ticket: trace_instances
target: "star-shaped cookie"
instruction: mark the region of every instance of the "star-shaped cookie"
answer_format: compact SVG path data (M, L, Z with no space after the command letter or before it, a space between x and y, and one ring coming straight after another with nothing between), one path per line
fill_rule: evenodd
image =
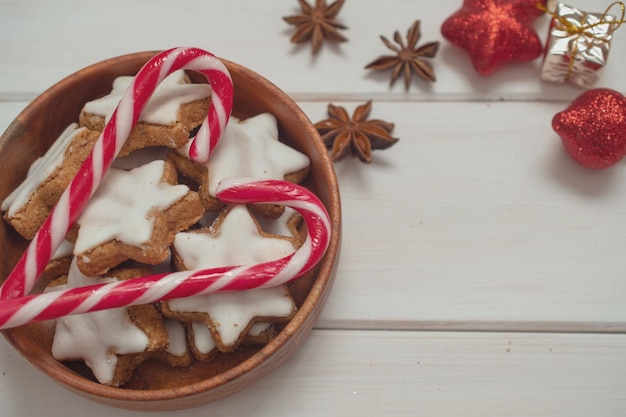
M181 173L200 184L199 191L200 196L207 210L215 211L220 209L224 206L215 196L215 191L220 181L230 177L246 177L258 179L280 179L298 183L306 176L310 163L309 158L304 154L279 141L277 121L274 116L268 113L263 113L242 121L231 117L221 139L209 161L204 165L196 164L177 152L172 152L172 157ZM279 211L264 213L272 217L276 217L283 213L282 207Z
M289 207L285 207L284 213L276 219L272 219L264 217L259 217L258 220L262 230L270 234L292 238L299 245L305 240L298 228L302 222L302 216L295 210Z
M204 211L198 195L184 185L176 184L177 177L175 167L171 161L157 160L128 171L111 168L76 222L79 226L74 248L74 253L81 271L90 276L102 275L109 269L129 259L148 264L155 265L166 260L169 255L169 247L176 233L196 223Z
M188 342L188 332L185 325L177 320L165 317L163 319L164 325L168 335L169 342L166 348L155 353L153 359L164 362L175 367L185 367L191 365L193 359L193 355Z
M132 375L133 370L156 352L166 347L168 342L168 335L160 315L152 303L138 306L110 309L83 314L66 316L57 320L52 347L52 355L58 360L83 360L100 383L113 386L118 386L128 381ZM75 261L71 265L68 275L60 280L64 282L54 282L46 291L54 291L127 279L148 274L148 268L121 269L114 272L108 277L90 277L81 273Z
M529 61L539 57L542 52L542 43L534 27L534 20L544 13L537 7L537 3L545 3L545 0L464 0L463 5L460 9L444 21L441 27L441 34L452 44L465 50L469 55L474 67L478 73L484 76L489 75L507 63Z
M45 154L34 161L29 168L27 178L3 200L0 208L4 215L4 219L14 227L17 232L30 241L35 235L78 171L80 166L90 153L99 135L99 133L80 126L72 122L58 137Z
M238 265L251 265L278 259L288 255L296 249L291 239L267 234L263 232L249 210L244 205L235 205L224 209L212 227L177 234L173 244L173 251L175 263L178 269L189 270ZM162 304L162 311L164 315L184 321L202 321L208 326L218 348L224 352L232 351L244 338L251 327L257 322L275 322L288 320L295 312L295 305L285 285L246 291L230 292L205 295L167 301Z
M170 148L177 148L188 142L190 132L201 124L207 113L211 87L207 84L192 84L182 69L169 75L159 84L140 115L139 119L119 154L121 156L126 155L134 150L149 146L166 146ZM135 77L129 76L120 76L114 80L111 92L107 95L86 103L79 116L80 124L96 131L102 131L124 94Z
M189 341L190 349L194 356L197 360L204 361L212 359L218 351L214 338L209 327L203 321L195 321L186 324L187 332L189 336ZM275 335L274 323L264 323L260 322L254 324L247 333L242 343L245 344L258 344L263 345L268 343Z

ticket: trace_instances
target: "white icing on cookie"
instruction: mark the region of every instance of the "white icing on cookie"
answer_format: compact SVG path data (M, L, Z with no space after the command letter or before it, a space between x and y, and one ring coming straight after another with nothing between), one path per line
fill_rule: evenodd
M184 311L203 312L209 315L223 344L229 346L235 343L252 320L257 317L288 317L294 310L293 302L286 288L282 286L245 291L221 293L211 295L191 297L184 299L178 299L170 301L170 308L177 311Z
M169 341L166 352L174 356L181 357L187 353L187 338L186 331L183 324L177 320L164 317L164 324L168 334Z
M204 322L192 322L193 338L192 342L199 353L205 355L209 353L216 348L216 345L212 335L209 329ZM248 335L253 336L259 336L271 327L273 323L255 323L248 332Z
M249 265L274 260L288 255L294 251L292 243L288 240L262 236L259 231L257 225L245 205L237 205L232 207L223 220L216 234L185 232L178 233L175 237L173 246L188 269L212 268L221 266L242 265Z
M240 122L235 117L230 118L222 138L216 147L212 156L206 165L209 177L208 190L210 195L214 196L217 185L222 179L230 177L247 177L261 179L283 179L286 174L297 172L309 166L309 158L304 154L278 141L277 121L274 116L268 113L263 113Z
M52 257L51 259L54 260L62 258L69 256L73 254L74 245L73 243L68 241L69 240L63 240Z
M75 255L81 254L103 243L116 239L124 243L135 246L140 246L148 241L152 235L153 219L149 214L153 210L164 210L185 196L190 189L184 185L171 185L161 181L164 171L165 161L157 160L129 171L110 168L92 198L88 203L77 221L80 227L74 250Z
M36 190L62 163L64 159L66 149L74 138L79 134L87 129L78 127L77 123L72 123L61 134L43 156L35 160L30 167L26 178L13 192L6 197L1 206L2 211L7 211L9 217L11 217L26 204Z
M291 221L295 220L295 217L299 215L296 210L290 207L285 207L285 211L279 218L275 219L271 219L261 216L258 220L260 225L263 231L267 233L275 235L288 237L290 238L294 237L289 225Z
M118 308L64 317L57 320L55 333L52 346L52 356L58 360L70 360L83 359L99 382L105 384L112 384L118 354L140 353L146 349L149 341L145 333L132 323L127 312L127 308ZM113 278L87 277L80 272L74 259L71 265L66 285L54 287L53 290L83 286L115 281Z
M193 338L193 343L197 351L201 354L205 355L209 353L216 348L216 345L212 335L211 334L208 327L202 322L192 322Z
M270 323L255 323L250 329L248 333L251 336L258 336L260 335L271 327L273 325Z
M210 96L212 90L208 84L193 84L185 83L185 75L183 70L179 70L164 79L158 86L140 116L139 120L152 124L167 125L174 123L178 120L178 113L181 105L205 98ZM85 104L82 111L104 117L107 122L134 78L133 76L122 76L114 79L112 90L108 95Z
M174 248L188 269L197 269L236 265L249 265L275 260L288 255L294 251L293 245L287 240L262 236L257 226L246 207L242 205L233 207L223 220L216 234L183 232L176 235L174 242ZM203 312L209 314L224 345L232 345L255 317L288 317L294 310L293 302L288 292L283 286L246 291L197 296L169 301L169 308L175 311L194 312Z

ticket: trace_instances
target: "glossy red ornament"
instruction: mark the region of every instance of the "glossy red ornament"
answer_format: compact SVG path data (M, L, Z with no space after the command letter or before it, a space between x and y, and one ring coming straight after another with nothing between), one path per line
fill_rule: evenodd
M586 91L580 95L563 111L558 113L553 117L552 126L561 138L565 149L572 158L583 166L594 169L600 169L610 167L622 159L626 152L626 97L615 90L599 88Z
M543 45L534 27L534 20L545 13L537 7L538 3L545 5L546 0L464 0L463 5L460 9L443 22L440 33L452 44L465 50L469 55L474 67L478 73L484 76L489 75L507 63L529 61L539 57L543 51Z

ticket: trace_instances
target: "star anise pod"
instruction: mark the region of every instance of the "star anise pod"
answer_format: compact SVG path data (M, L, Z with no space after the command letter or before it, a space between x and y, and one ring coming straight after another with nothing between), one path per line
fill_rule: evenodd
M416 20L411 26L407 32L407 37L406 44L397 30L394 34L394 40L399 46L394 45L389 39L381 35L380 37L386 47L396 53L396 55L388 55L382 56L370 63L364 68L375 70L385 70L393 67L390 85L391 87L403 72L404 75L405 85L405 90L409 89L413 71L425 80L432 81L436 80L432 65L423 58L434 58L439 48L439 41L431 42L418 47L417 44L421 36L420 27L420 21Z
M291 42L296 43L304 42L310 39L312 43L312 51L315 55L320 49L324 40L335 42L344 42L349 40L338 31L341 29L347 29L347 27L335 21L338 14L345 1L346 0L337 0L327 6L326 0L315 0L315 6L310 5L306 0L298 0L302 13L298 15L283 17L286 22L292 25L296 26L296 31L290 40Z
M316 123L315 126L321 135L325 145L329 148L332 160L337 162L350 154L358 157L363 162L368 163L372 162L372 149L385 149L395 144L400 139L390 136L395 124L376 119L367 120L371 109L372 100L370 100L364 104L357 106L351 119L345 108L331 104L327 105L329 118Z

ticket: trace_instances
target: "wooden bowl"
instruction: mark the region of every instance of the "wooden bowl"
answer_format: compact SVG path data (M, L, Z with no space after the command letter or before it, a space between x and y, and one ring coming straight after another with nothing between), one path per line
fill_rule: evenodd
M234 115L242 119L263 112L270 112L277 118L281 140L308 155L311 161L311 171L305 184L319 196L328 209L332 222L332 239L327 253L315 270L291 284L291 289L299 311L279 332L271 342L263 347L246 347L206 363L198 362L187 368L172 368L156 361L149 361L137 369L132 380L121 389L98 384L83 363L60 363L50 355L54 326L52 322L35 323L2 332L10 344L31 363L63 386L84 397L115 407L148 411L188 408L219 399L243 389L267 374L292 353L310 332L324 305L332 285L339 255L341 214L338 186L332 162L315 128L294 101L270 82L248 69L223 59L232 76L235 90ZM114 78L120 75L134 75L155 52L142 52L113 58L82 69L59 82L35 99L14 121L0 139L0 202L24 179L29 166L36 157L41 156L68 124L76 120L85 102L108 93ZM0 245L2 252L0 263L0 280L7 277L28 244L5 222L0 221ZM34 290L41 291L43 284Z

